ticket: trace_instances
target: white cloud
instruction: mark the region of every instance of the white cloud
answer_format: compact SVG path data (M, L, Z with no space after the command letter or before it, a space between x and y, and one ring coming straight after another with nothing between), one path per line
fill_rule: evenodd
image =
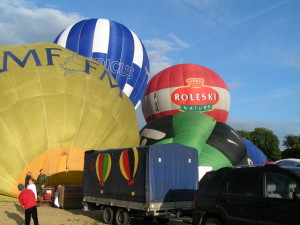
M168 55L176 51L180 51L185 48L189 47L189 44L185 42L178 37L174 34L169 34L169 36L171 40L155 39L148 40L144 40L143 43L145 45L150 62L150 70L152 76L156 74L162 70L167 68L167 67L171 66L173 61L171 59Z
M229 90L232 90L237 88L243 86L243 83L238 81L234 81L236 82L232 82L228 83L228 86Z
M12 45L29 44L37 42L53 42L56 37L60 32L68 26L78 21L83 19L81 16L75 13L64 13L60 11L55 9L45 8L40 8L36 7L33 3L29 1L17 0L12 1L4 0L0 0L0 12L1 16L0 27L2 34L0 37L0 45Z
M149 59L150 63L150 69L151 77L158 73L159 72L171 66L172 65L171 60L166 56L161 53L163 52L155 51L149 51L148 54Z
M185 42L178 37L174 34L170 34L169 36L174 42L178 47L188 48L189 46L189 44Z
M227 26L225 25L231 22L231 16L230 7L228 7L228 2L225 2L221 0L213 0L215 1L207 0L178 0L177 3L178 3L181 10L185 10L189 14L193 14L198 17L199 21L196 22L196 24L200 22L201 24L205 26L218 28L220 26Z
M144 40L143 42L149 50L154 49L158 49L162 52L166 52L171 50L174 48L172 47L173 43L172 42L160 39L153 39L149 40Z
M172 43L171 42L159 39L154 39L150 40L144 40L143 43L145 45L149 59L150 63L150 72L152 76L171 65L171 61L172 60L167 57L167 53L173 49L172 47Z

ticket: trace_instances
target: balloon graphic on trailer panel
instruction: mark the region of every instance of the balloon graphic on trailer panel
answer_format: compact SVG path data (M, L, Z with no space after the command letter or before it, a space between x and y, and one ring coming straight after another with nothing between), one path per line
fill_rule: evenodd
M228 117L230 102L230 95L226 84L222 78L215 72L205 67L194 64L181 64L172 66L160 72L150 79L144 98L142 100L142 110L146 121L149 122L154 119L162 116L173 115L180 112L193 111L206 114L221 122L225 123Z
M127 96L123 93L114 79L104 66L95 60L83 57L56 44L50 43L38 43L29 45L15 46L1 46L0 60L2 64L0 72L0 139L1 145L0 156L0 201L7 200L15 200L19 194L17 187L19 183L24 183L26 173L31 170L34 176L39 175L39 171L42 167L48 176L49 185L54 186L61 184L80 184L82 180L83 160L85 151L91 149L123 148L139 145L139 133L135 109Z
M116 80L120 87L130 99L136 108L137 108L146 90L150 72L148 55L143 44L135 33L120 23L106 19L86 19L78 22L68 27L58 35L54 42L83 56L94 59L106 66L106 67Z
M99 184L100 186L104 186L105 184L105 182L110 174L111 168L111 156L108 154L110 153L99 153L99 154L96 159L96 173L99 180Z

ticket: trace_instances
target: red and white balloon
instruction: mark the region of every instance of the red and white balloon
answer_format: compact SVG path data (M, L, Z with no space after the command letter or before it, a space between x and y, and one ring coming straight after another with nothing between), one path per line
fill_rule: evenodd
M144 97L142 101L142 108L145 119L148 122L156 118L167 115L174 115L174 114L186 111L197 111L209 115L218 121L224 123L227 121L230 105L230 96L228 88L223 79L216 73L210 69L196 64L178 64L170 67L158 73L150 80Z

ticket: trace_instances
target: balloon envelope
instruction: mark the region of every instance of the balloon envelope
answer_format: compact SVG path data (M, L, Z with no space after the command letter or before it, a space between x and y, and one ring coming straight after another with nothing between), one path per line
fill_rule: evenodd
M181 112L190 111L195 111L209 115L218 121L225 123L227 119L230 105L230 97L228 89L222 78L215 72L205 67L194 64L181 64L172 66L158 73L150 80L144 97L142 100L142 108L145 119L148 122L154 119L162 116L171 115Z
M252 143L252 142L245 138L242 138L246 146L247 152L252 161L254 165L264 164L268 162L268 160L264 153Z
M42 168L49 177L49 184L54 186L58 184L77 183L82 183L83 158L85 151L91 149L103 149L136 146L139 142L139 134L135 110L129 98L121 91L116 82L103 65L94 60L83 57L58 45L50 43L39 43L31 45L15 46L1 46L0 61L2 65L0 72L0 140L1 144L0 171L0 200L10 200L18 196L17 184L24 183L26 173L31 170L35 179Z
M68 27L58 36L54 42L83 56L94 59L106 66L106 67L117 81L120 87L131 100L136 107L137 107L145 92L149 78L148 74L150 70L149 65L149 60L145 49L142 43L139 39L136 34L120 23L111 20L103 19L89 19L87 20L83 20Z
M236 131L224 123L218 122L211 117L205 114L194 112L184 112L173 115L160 117L147 124L140 132L141 140L139 145L148 145L170 143L176 143L195 148L198 150L198 166L209 166L214 169L218 169L223 167L237 165L248 165L252 163L247 154L247 151L244 143Z

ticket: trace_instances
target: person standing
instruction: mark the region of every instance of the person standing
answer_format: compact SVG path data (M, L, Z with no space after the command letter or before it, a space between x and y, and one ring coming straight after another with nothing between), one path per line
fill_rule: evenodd
M35 196L37 202L37 194L36 185L34 183L34 179L32 178L31 177L28 181L28 185L24 188L32 190Z
M24 189L24 185L19 183L18 188L21 192L19 195L19 201L25 210L25 225L30 225L31 217L33 218L34 224L34 225L38 225L38 221L37 206L36 199L32 190L28 189Z
M37 192L38 199L42 197L42 188L46 186L48 181L47 180L47 176L45 174L43 169L40 169L40 173L38 177L37 178L36 184Z
M28 171L25 178L25 187L28 185L29 179L33 178L32 172L30 171Z

